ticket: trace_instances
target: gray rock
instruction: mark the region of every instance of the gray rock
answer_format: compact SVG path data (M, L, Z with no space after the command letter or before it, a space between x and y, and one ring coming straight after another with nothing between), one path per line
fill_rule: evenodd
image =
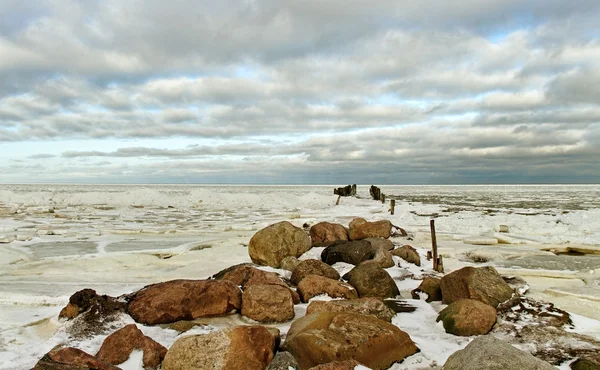
M492 336L487 335L478 337L468 344L465 348L454 353L447 360L443 367L444 370L504 370L508 369L539 370L556 370L556 368L548 363L538 359L528 353L519 350L510 344Z
M294 370L299 370L301 369L293 355L288 352L278 352L275 356L273 360L265 370L290 370L290 368Z

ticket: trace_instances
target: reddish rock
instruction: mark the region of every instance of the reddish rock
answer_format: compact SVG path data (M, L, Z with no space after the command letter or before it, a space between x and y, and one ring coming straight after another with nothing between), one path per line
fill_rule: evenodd
M369 297L390 298L394 298L401 294L400 293L396 284L392 277L374 261L365 261L348 272L344 277L352 286L356 288L360 297Z
M329 312L354 313L366 315L371 315L385 321L390 322L395 315L395 312L384 303L381 299L372 297L367 297L365 298L346 300L318 301L312 301L307 308L306 315L310 314L324 312Z
M442 301L442 294L440 286L440 279L433 277L424 277L424 278L420 285L415 289L411 291L412 299L420 299L420 294L418 293L423 293L427 294L426 302L438 301Z
M298 284L297 288L302 302L306 302L313 297L320 295L325 294L332 298L342 298L349 299L358 298L358 295L355 289L350 285L341 281L327 278L322 276L314 275L308 275Z
M345 361L336 361L325 364L314 366L316 367L311 367L310 370L354 370L357 366L362 365L355 360L347 360Z
M372 222L368 222L361 218L355 218L350 222L349 227L349 240L360 240L368 238L383 238L387 239L391 236L392 228L392 223L388 220L384 220Z
M401 258L406 261L414 264L418 266L421 266L420 256L416 250L412 246L408 245L405 245L401 247L393 250L391 253L396 256Z
M275 348L279 338L263 326L237 326L201 335L186 336L179 339L171 346L162 364L162 370L182 370L186 369L203 370L232 370L236 369L253 370L264 370L273 359Z
M285 346L294 356L303 370L322 364L353 359L373 369L387 369L393 364L419 351L414 343L407 334L394 325L371 316L348 313L323 312L305 316L294 321L287 334Z
M326 277L335 280L339 280L340 276L338 272L334 268L327 264L319 260L313 259L308 259L300 262L292 272L291 279L292 284L296 285L304 278L309 275L317 275Z
M456 335L461 336L483 335L488 333L496 322L496 310L491 306L476 300L466 299L462 299L452 303L440 312L435 322L442 321L446 332Z
M100 360L114 365L118 365L128 360L133 350L139 350L143 351L143 365L145 369L158 369L167 352L166 348L141 332L135 324L130 324L118 330L107 337L104 341L96 357Z
M151 325L169 323L181 320L192 320L200 317L224 315L241 308L241 291L237 286L229 281L203 280L174 280L148 286L142 289L135 294L128 307L128 312L137 322Z
M73 319L74 318L79 314L79 308L76 306L70 303L69 303L60 311L59 316L59 318Z
M43 356L34 367L33 370L83 370L87 369L102 370L120 370L119 368L104 362L89 354L81 350L70 347L59 349L54 349Z
M348 236L348 230L343 226L339 224L332 223L326 222L321 222L311 227L310 231L310 235L312 242L312 246L327 246L337 241L347 241L349 237Z
M310 238L305 231L300 228L296 227L287 221L283 221L259 230L251 239L248 248L249 255L253 262L262 265L266 265L279 268L282 260L289 256L299 257L312 247Z
M513 289L507 284L493 267L483 267L479 268L469 267L464 267L442 277L440 284L444 304L448 304L461 299L474 299L490 305L495 308L501 303L506 301L512 297Z
M241 311L242 315L260 322L283 322L288 321L294 318L294 303L289 289L278 285L253 285L244 290L242 297L242 307Z

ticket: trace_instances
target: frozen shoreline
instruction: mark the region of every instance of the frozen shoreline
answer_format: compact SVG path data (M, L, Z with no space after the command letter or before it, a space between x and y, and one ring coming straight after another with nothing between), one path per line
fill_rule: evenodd
M342 198L340 206L335 206L336 196L331 194L333 186L286 187L148 186L137 189L127 186L93 186L29 185L22 188L0 186L0 239L6 242L0 244L0 364L0 369L28 368L60 339L57 315L72 293L87 286L113 296L130 292L148 284L178 278L204 279L226 267L249 261L246 246L250 238L257 230L274 222L288 220L298 226L324 221L346 224L356 215L370 220L387 219L408 230L413 239L410 243L422 253L429 247L428 220L437 213L438 242L447 272L468 265L494 265L502 274L523 276L531 288L529 295L534 298L553 302L560 308L586 317L587 334L600 338L600 320L600 305L600 256L558 256L546 250L575 246L596 250L600 241L600 207L564 211L560 207L548 209L494 208L497 212L485 212L486 205L444 212L453 205L397 201L395 216L387 213L388 206L368 199L366 187L359 187L360 198ZM462 243L468 237L493 238L500 225L507 225L510 232L501 234L512 244L476 245ZM424 343L444 337L445 333L434 321L431 327L413 328L411 333ZM447 346L435 361L439 364L443 357L466 345L465 339L448 339ZM410 366L406 363L392 369L426 367L433 360L425 351L421 360ZM594 197L600 186L578 186L570 195L575 198L587 189ZM417 284L416 280L400 281L403 296ZM472 203L472 195L454 190L454 204L462 197ZM555 196L564 198L569 192L568 187L558 185ZM413 318L402 316L398 324L401 328L410 327ZM424 305L421 311L426 317L436 314ZM512 198L524 198L520 192ZM574 204L563 199L561 204Z

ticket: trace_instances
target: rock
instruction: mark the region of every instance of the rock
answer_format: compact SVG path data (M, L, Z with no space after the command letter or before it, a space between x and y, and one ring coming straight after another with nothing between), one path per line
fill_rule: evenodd
M373 261L377 262L379 266L383 268L388 268L396 266L395 265L392 255L389 251L383 248L375 249L375 250L373 258Z
M479 268L469 267L465 267L455 271L442 277L440 284L442 295L442 303L448 304L460 299L474 299L490 305L495 308L501 303L511 298L513 294L513 290L502 278L494 268L489 266Z
M405 245L401 247L393 250L391 254L396 256L410 263L412 263L418 266L421 266L420 256L416 250L411 246L409 245Z
M321 222L311 227L310 232L310 237L312 241L312 246L327 246L337 241L348 241L348 230L343 226L339 224L332 223L326 222Z
M300 370L300 367L297 362L293 355L288 352L280 352L282 351L276 353L273 360L265 370Z
M372 222L368 222L361 218L355 218L350 222L349 227L349 240L359 240L369 238L377 238L381 237L386 239L390 237L392 229L392 223L388 220L384 220Z
M280 268L284 270L291 271L295 270L293 269L301 262L295 257L293 256L289 256L284 258L281 262Z
M76 317L79 313L79 308L76 306L70 303L69 303L60 311L59 316L59 318L63 318L72 319Z
M84 370L88 369L101 370L120 370L119 368L104 362L89 354L81 350L70 347L59 349L54 349L43 356L33 368L33 370Z
M363 240L370 242L372 246L375 250L381 248L390 251L392 251L395 247L392 241L388 239L380 238L367 238Z
M557 370L553 366L525 352L519 350L508 343L489 335L477 337L472 341L462 350L457 351L450 356L442 368L445 370L479 370L483 369L490 370L522 369L533 370Z
M186 336L179 339L171 346L162 364L162 370L184 370L188 369L201 370L230 370L235 369L264 370L273 359L274 351L278 338L263 326L237 326L201 335Z
M518 276L502 276L503 280L516 292L521 295L526 293L529 289L529 285L528 284L522 277Z
M433 277L424 277L424 278L420 285L415 289L411 291L412 299L420 299L420 294L418 293L423 293L427 294L426 302L438 301L442 301L442 294L440 286L440 279Z
M130 324L118 330L106 338L96 356L100 360L115 365L120 364L128 360L133 350L135 349L143 351L143 363L144 369L158 369L167 352L166 348L141 332L135 324Z
M290 290L295 305L296 304L300 303L299 295L294 290L290 289L286 283L275 273L261 270L256 268L251 264L240 264L226 269L214 275L211 278L221 280L228 280L239 286L244 290L250 286L255 285L277 285L285 287Z
M253 262L262 265L266 265L279 268L282 260L286 257L291 256L298 257L310 249L312 245L310 238L303 229L296 227L287 221L284 221L274 224L260 230L251 238L248 249L249 254Z
M354 370L357 366L362 365L355 360L347 360L345 361L336 361L325 364L314 366L316 367L311 367L310 370Z
M310 314L324 312L329 312L354 313L366 315L371 315L385 321L390 322L395 315L395 312L384 303L381 299L372 297L365 297L365 298L346 300L318 301L312 301L307 308L306 315Z
M569 366L573 370L600 370L600 352L599 354L586 356L578 359Z
M371 244L366 241L354 241L350 242L345 242L337 243L326 248L321 252L321 260L327 264L332 265L338 262L343 262L356 265L364 261L372 259L375 253Z
M468 299L461 299L453 302L440 312L435 322L442 321L446 332L460 336L464 336L483 335L488 333L496 322L496 310L492 307L479 301Z
M276 285L253 285L244 290L242 297L242 303L241 314L259 322L283 322L288 321L294 318L294 304L292 296L288 288Z
M305 277L309 275L317 275L326 277L335 280L339 280L340 276L338 272L334 268L327 264L319 260L313 259L309 259L300 262L292 272L291 278L290 280L292 284L296 285Z
M169 281L148 286L135 293L128 307L128 312L136 322L152 325L170 323L181 320L190 320L201 317L224 315L241 308L241 291L235 284L229 281L205 280L181 280Z
M314 366L335 361L341 361L353 359L373 369L388 369L393 363L401 361L405 358L419 351L408 335L397 327L389 323L371 316L349 313L322 312L305 316L293 322L289 330L286 339L285 346L294 356L302 369L308 369Z
M344 279L348 281L353 287L355 287L360 297L396 298L400 293L396 284L392 277L374 261L366 261L355 267L344 276Z
M314 296L325 294L332 298L342 298L349 299L358 298L357 291L350 285L338 280L330 279L326 277L317 275L308 275L298 284L297 288L302 302L307 302Z

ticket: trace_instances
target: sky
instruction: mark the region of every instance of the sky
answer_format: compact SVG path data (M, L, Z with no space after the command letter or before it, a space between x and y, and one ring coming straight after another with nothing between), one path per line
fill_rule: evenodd
M1 0L0 5L0 183L244 183L273 184L479 184L600 183L600 0L524 0L404 1L330 0L189 0Z

